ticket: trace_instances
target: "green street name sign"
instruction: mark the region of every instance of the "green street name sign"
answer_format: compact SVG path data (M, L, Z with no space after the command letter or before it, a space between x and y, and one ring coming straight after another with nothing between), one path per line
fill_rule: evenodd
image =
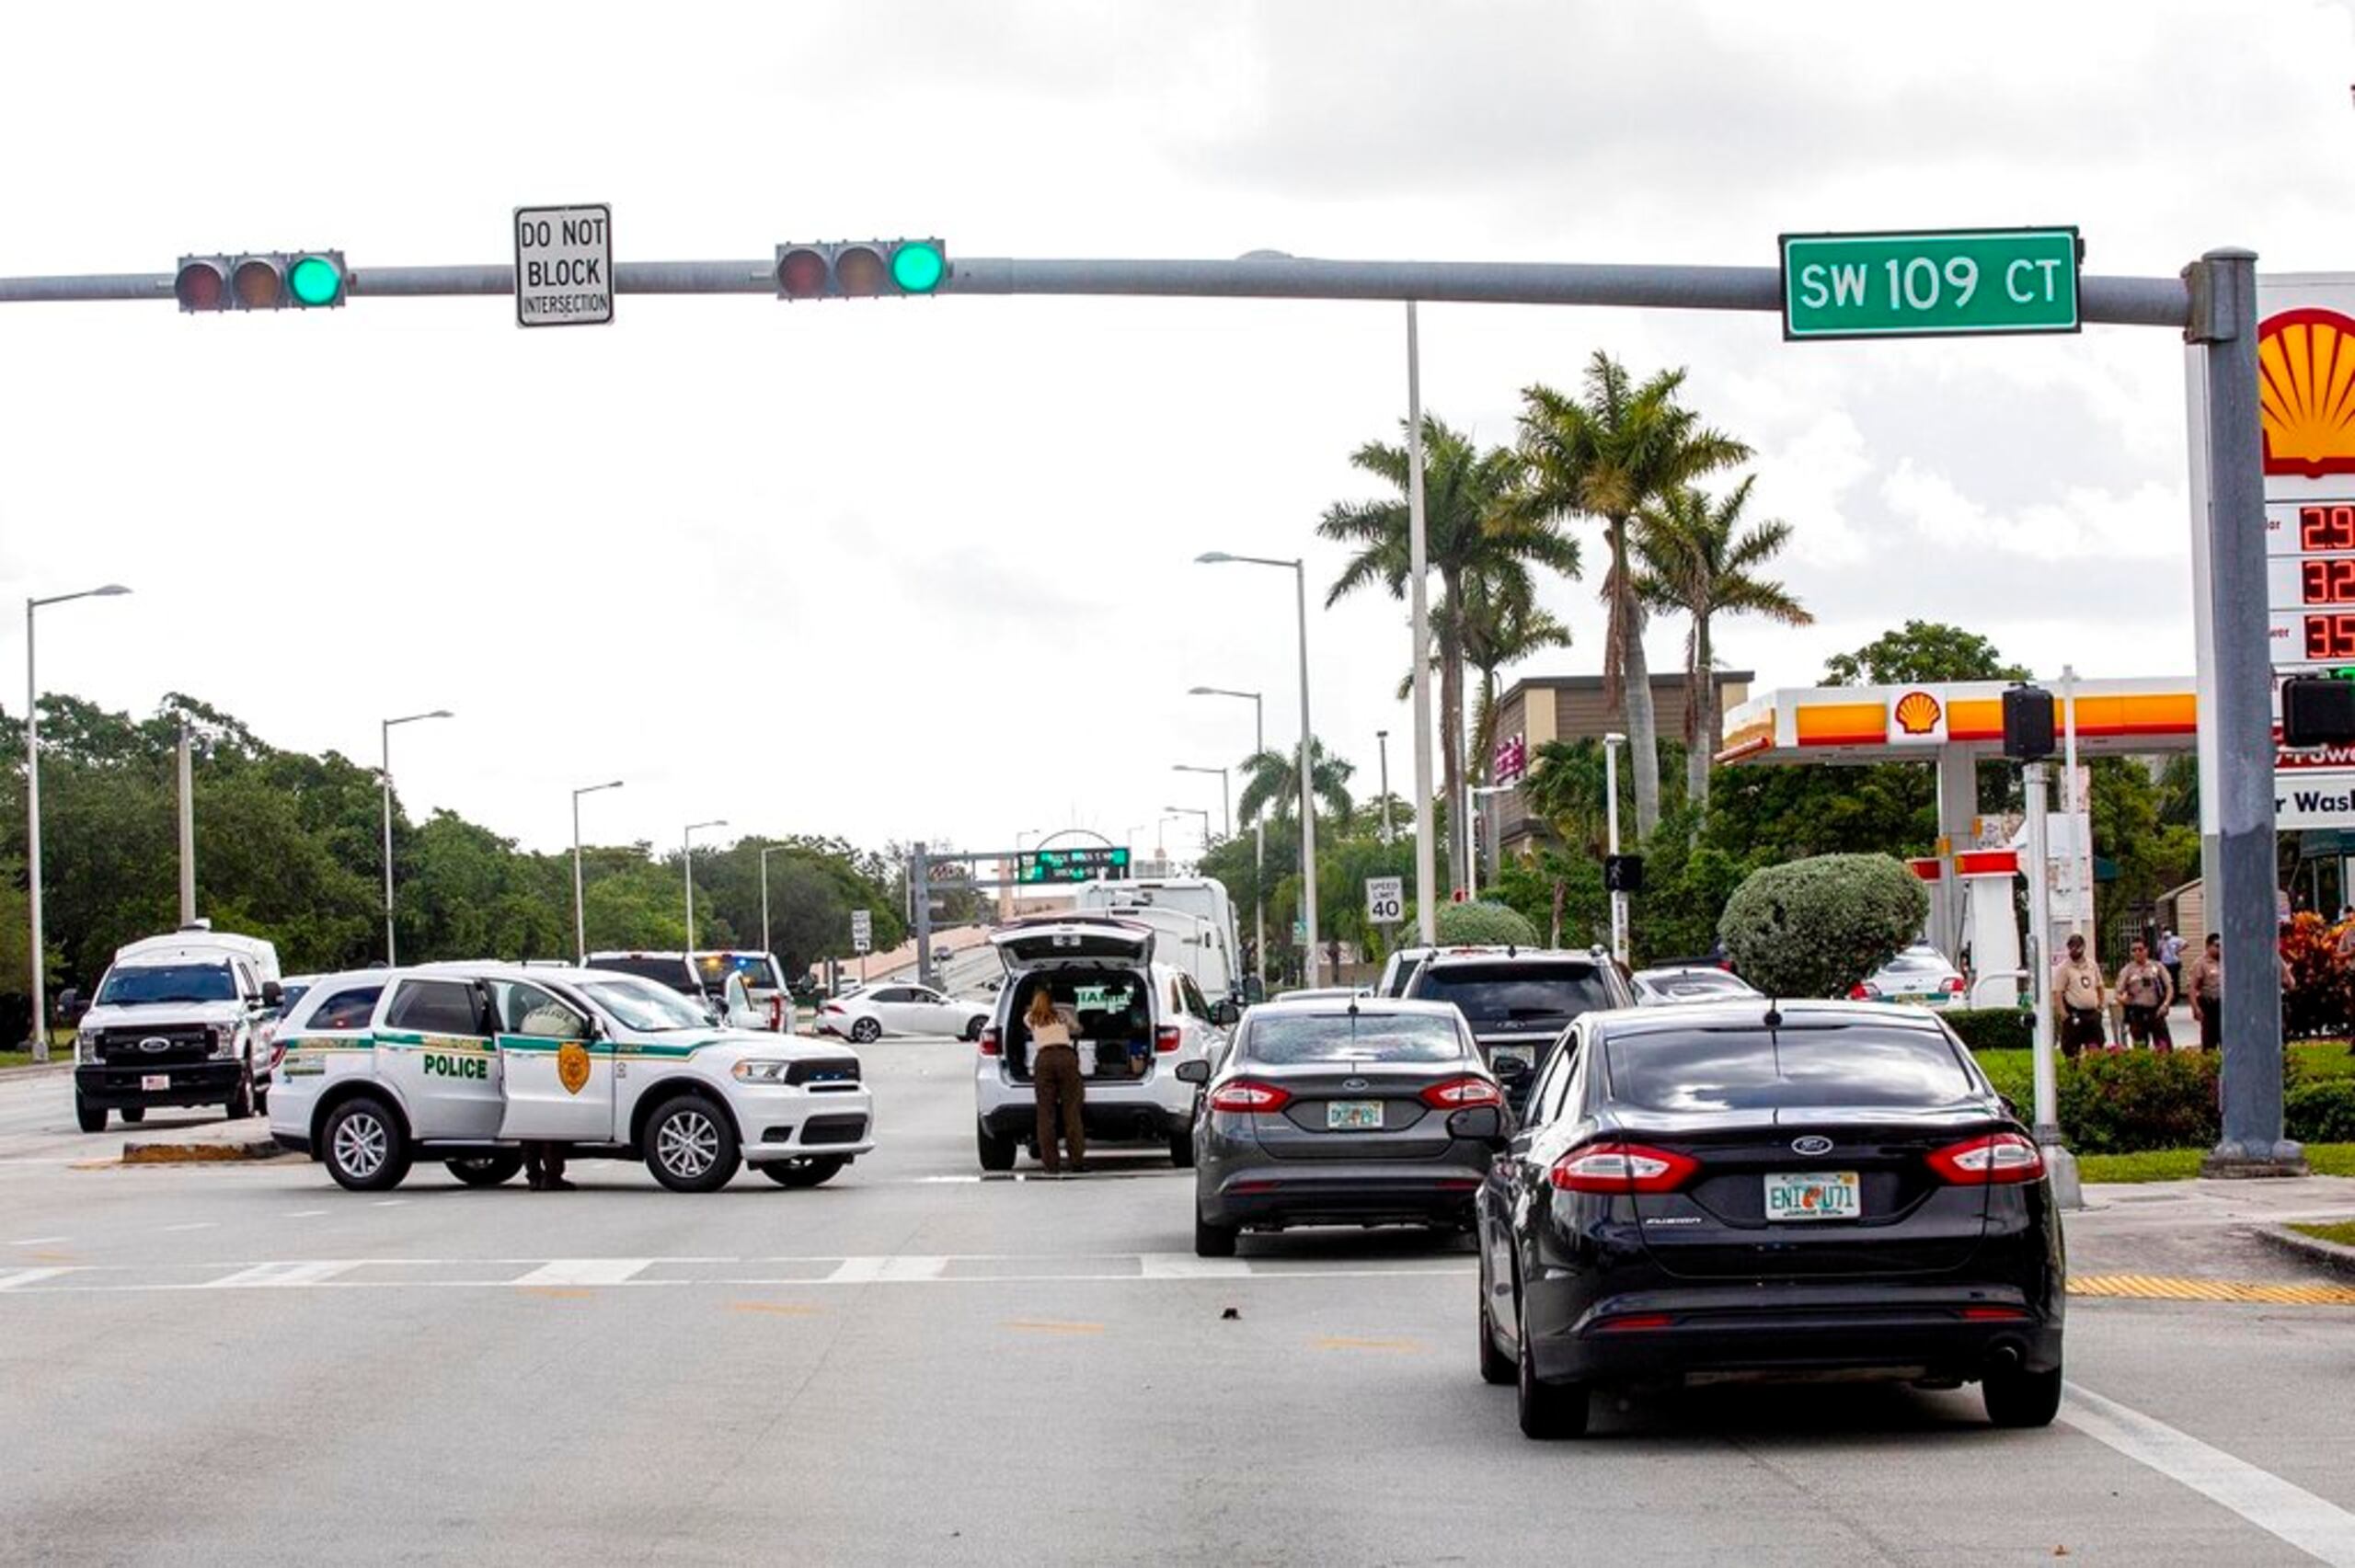
M1784 332L1788 339L1991 335L2075 332L2081 329L2078 292L2080 242L2074 226L2041 229L1933 231L1839 235L1785 235L1780 240Z

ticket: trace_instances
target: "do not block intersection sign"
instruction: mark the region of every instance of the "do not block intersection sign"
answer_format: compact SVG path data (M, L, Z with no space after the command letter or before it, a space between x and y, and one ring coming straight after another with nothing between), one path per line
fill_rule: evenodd
M608 324L614 319L611 212L607 203L568 206L518 208L514 212L515 296L518 324L523 327Z

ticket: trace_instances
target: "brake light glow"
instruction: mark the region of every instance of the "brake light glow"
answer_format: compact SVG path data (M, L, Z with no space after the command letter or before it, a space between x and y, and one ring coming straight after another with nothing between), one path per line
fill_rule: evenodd
M845 1011L841 1005L833 1002L828 1002L822 1005L822 1012L828 1014L838 1015L844 1014Z
M1181 1030L1175 1026L1162 1026L1155 1030L1155 1048L1158 1053L1174 1053L1181 1047Z
M1959 975L1947 977L1941 983L1940 989L1945 994L1959 995L1964 990L1965 982Z
M996 1026L984 1026L979 1037L979 1054L985 1058L994 1058L1002 1055L1001 1034Z
M2045 1176L2045 1167L2039 1149L2030 1139L2016 1132L1999 1132L1947 1146L1931 1153L1926 1160L1934 1173L1949 1185L2003 1185L2030 1183Z
M1576 1148L1558 1160L1548 1173L1551 1183L1557 1190L1601 1194L1674 1192L1699 1168L1698 1161L1681 1153L1632 1143L1608 1142Z
M1465 1076L1426 1086L1419 1096L1425 1104L1437 1108L1449 1110L1485 1105L1502 1105L1503 1097L1498 1086L1485 1078Z
M1276 1085L1247 1079L1236 1079L1220 1086L1208 1096L1208 1105L1214 1111L1265 1113L1279 1111L1293 1098L1291 1093Z
M1959 1315L1964 1322L2016 1322L2028 1320L2029 1313L2019 1308L2001 1306L1966 1307L1961 1310Z
M1598 1332L1654 1331L1671 1327L1674 1322L1672 1316L1665 1313L1632 1314L1607 1320L1598 1325Z
M1859 982L1852 987L1848 996L1849 1000L1867 1001L1875 999L1878 994L1878 990L1867 983Z

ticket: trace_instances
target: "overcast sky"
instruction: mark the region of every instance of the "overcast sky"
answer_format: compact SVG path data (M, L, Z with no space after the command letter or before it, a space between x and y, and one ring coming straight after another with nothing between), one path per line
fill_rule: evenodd
M121 578L137 596L42 612L41 684L143 714L178 689L236 713L272 743L374 758L380 716L448 705L458 718L398 732L394 768L408 809L450 807L539 849L566 843L572 785L626 778L587 807L592 839L675 843L682 823L995 847L1021 830L1081 826L1150 844L1165 804L1217 805L1215 781L1169 773L1248 750L1249 705L1187 697L1190 684L1267 688L1271 741L1296 726L1291 582L1276 571L1191 565L1203 549L1307 557L1318 598L1343 557L1312 535L1326 503L1374 493L1346 457L1404 416L1402 316L1397 305L968 298L816 303L623 295L611 327L520 331L509 301L357 301L342 312L189 318L164 303L0 307L0 593L44 595ZM11 17L0 74L0 274L167 270L182 250L340 246L354 265L506 261L514 204L609 200L624 259L765 258L778 240L939 234L954 256L1230 257L1258 246L1327 257L1774 264L1778 232L2027 223L2080 224L2090 272L2171 275L2205 247L2240 243L2277 271L2348 268L2351 18L2340 3L1867 5L1025 3L513 7L471 2L369 12L296 6L256 29L201 6L35 7ZM1687 365L1691 403L1757 449L1755 511L1796 525L1784 575L1821 620L1803 633L1724 624L1721 658L1786 685L1910 615L1959 621L2042 672L2187 673L2191 662L2181 344L2166 332L2110 327L2044 341L1785 345L1775 318L1442 305L1422 312L1426 406L1489 441L1509 441L1525 383L1571 384L1597 348L1644 372ZM1315 728L1373 784L1378 728L1405 793L1404 610L1371 596L1312 614ZM1600 668L1600 545L1587 529L1589 575L1547 589L1579 640L1532 673ZM0 671L21 670L21 623L0 615ZM1654 665L1674 665L1682 624L1651 631Z

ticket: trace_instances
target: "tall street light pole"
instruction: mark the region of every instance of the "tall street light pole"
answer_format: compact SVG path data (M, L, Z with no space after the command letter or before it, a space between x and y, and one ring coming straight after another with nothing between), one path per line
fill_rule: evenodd
M766 845L759 851L762 937L762 946L764 954L773 954L767 864L771 855L788 846L783 845Z
M1265 825L1264 811L1254 818L1255 853L1254 947L1262 993L1266 990L1268 972L1264 928L1265 898ZM1263 693L1257 692L1198 686L1190 688L1189 694L1246 698L1255 704L1255 756L1265 751Z
M1166 806L1162 809L1172 814L1173 818L1185 815L1195 815L1201 818L1203 844L1206 852L1209 846L1211 834L1211 815L1206 808L1174 806Z
M1232 837L1232 808L1228 768L1182 764L1173 764L1173 771L1216 775L1221 781L1222 792L1221 837Z
M1627 740L1623 733L1610 732L1603 737L1605 751L1606 833L1608 853L1615 857L1620 852L1619 811L1617 784L1617 748ZM1624 965L1627 959L1627 913L1626 896L1624 890L1614 890L1610 896L1611 940L1614 957Z
M1377 731L1380 786L1382 797L1383 839L1385 843L1394 841L1390 792L1387 769L1387 729Z
M1197 556L1200 564L1249 564L1291 569L1295 574L1301 720L1298 759L1301 823L1301 853L1303 883L1304 986L1310 989L1317 986L1320 967L1317 945L1317 897L1312 748L1304 558L1283 559L1239 555L1213 551Z
M727 819L712 819L688 824L683 829L683 871L685 891L686 947L690 956L695 951L695 944L692 866L692 833L700 829L727 826Z
M624 781L616 780L603 784L577 788L572 791L573 874L576 924L576 959L585 964L586 950L585 931L585 912L580 801L584 795L620 788Z
M1408 510L1412 706L1414 728L1415 870L1419 943L1433 946L1437 941L1437 910L1431 766L1432 727L1427 578L1429 571L1424 482L1423 421L1419 386L1419 342L1416 302L1405 302L1408 411Z
M393 787L389 759L389 733L393 727L431 719L445 719L454 716L450 710L442 709L381 720L381 779L383 807L384 907L386 965L390 967L397 964L395 932L395 879L392 837L393 817Z
M132 591L122 585L109 583L86 591L27 599L27 675L26 746L28 761L27 788L29 823L28 861L29 960L32 1008L30 1024L33 1060L43 1063L49 1059L49 1033L46 1011L45 941L43 924L40 813L39 785L38 690L35 664L35 612L43 606L93 597L117 597Z

